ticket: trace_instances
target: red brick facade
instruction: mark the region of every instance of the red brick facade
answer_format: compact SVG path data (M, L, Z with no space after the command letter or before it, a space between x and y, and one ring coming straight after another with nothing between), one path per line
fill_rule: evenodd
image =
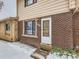
M73 28L74 36L73 34L74 42L74 47L79 46L79 13L75 13L73 16Z
M76 41L78 44L79 44L79 40L78 39L79 38L78 34L79 30L79 24L78 26L79 22L79 19L78 21L79 17L78 18L79 14L79 13L74 15L73 17L73 14L71 12L67 12L67 13L58 14L54 15L51 16L52 20L52 44L59 47L66 48L74 48L75 44L76 46ZM26 37L22 36L23 30L23 21L19 21L19 38L21 42L26 43L32 45L36 47L40 47L41 37L41 27L37 25L38 26L37 29L37 36L39 37L35 38L31 37ZM38 22L39 25L41 25L41 19L39 19ZM74 33L74 37L73 35ZM77 41L77 39L78 40L78 42Z
M57 14L57 15L52 16L52 35L53 45L58 46L64 48L73 48L73 28L72 24L73 26L72 13L68 12L68 13Z
M40 32L41 28L41 27L37 25L37 37L33 38L35 37L28 37L22 36L23 32L23 21L19 21L19 35L18 33L19 37L19 40L23 43L28 44L34 46L38 48L40 47L40 43L41 35L41 30ZM42 22L39 20L36 22L39 24Z

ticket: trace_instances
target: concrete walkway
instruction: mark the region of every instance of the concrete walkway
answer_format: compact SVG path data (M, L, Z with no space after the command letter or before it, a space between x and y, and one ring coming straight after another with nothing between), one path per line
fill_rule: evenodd
M29 56L37 49L30 46L26 45L25 45L21 43L17 42L8 42L0 40L0 59L34 59Z

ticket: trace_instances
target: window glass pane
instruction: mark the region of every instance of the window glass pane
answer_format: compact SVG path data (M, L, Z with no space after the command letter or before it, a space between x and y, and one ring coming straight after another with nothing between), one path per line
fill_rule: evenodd
M6 31L10 31L10 24L6 24L5 27Z
M35 35L35 21L29 21L25 22L25 29L24 34L25 34L28 35L26 34L31 35Z
M31 5L32 5L32 4L37 2L37 0L24 0L24 5L25 7Z
M28 5L31 5L33 2L33 0L28 0Z
M31 22L27 22L27 34L32 34L32 22L30 21Z
M35 34L35 21L32 21L32 27L33 31L32 32L34 36Z
M49 20L45 20L44 22L43 20L43 36L49 36Z

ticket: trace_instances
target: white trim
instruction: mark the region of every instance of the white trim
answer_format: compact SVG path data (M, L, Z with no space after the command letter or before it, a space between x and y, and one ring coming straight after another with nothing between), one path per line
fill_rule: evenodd
M35 29L36 33L35 31L35 36L37 36L37 20L35 20L36 24Z
M26 35L22 34L22 36L29 37L38 38L38 36L30 35Z
M41 21L41 43L42 43L43 31L42 32L43 26L43 21L45 20L49 20L49 21L50 30L49 28L50 33L49 31L50 35L49 33L51 42L46 44L52 44L52 24L51 15L50 17L42 18Z
M35 20L36 25L35 26L35 35L32 35L24 34L24 28L25 30L24 23L25 21L29 22L27 21L34 21L32 20L24 20L23 23L23 32L22 36L31 37L37 37L37 20Z
M24 20L23 23L23 35L24 33L24 28L25 30L24 25Z

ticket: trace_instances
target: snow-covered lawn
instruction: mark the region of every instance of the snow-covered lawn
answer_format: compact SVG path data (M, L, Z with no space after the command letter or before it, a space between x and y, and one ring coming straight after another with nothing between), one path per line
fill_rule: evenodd
M72 56L74 57L71 56L62 55L64 56L58 56L56 53L52 54L50 53L47 57L47 59L79 59L79 56L75 57L77 56Z
M28 45L25 45L21 43L17 42L8 42L0 40L0 59L34 59L32 58L31 58L31 54L37 49Z

